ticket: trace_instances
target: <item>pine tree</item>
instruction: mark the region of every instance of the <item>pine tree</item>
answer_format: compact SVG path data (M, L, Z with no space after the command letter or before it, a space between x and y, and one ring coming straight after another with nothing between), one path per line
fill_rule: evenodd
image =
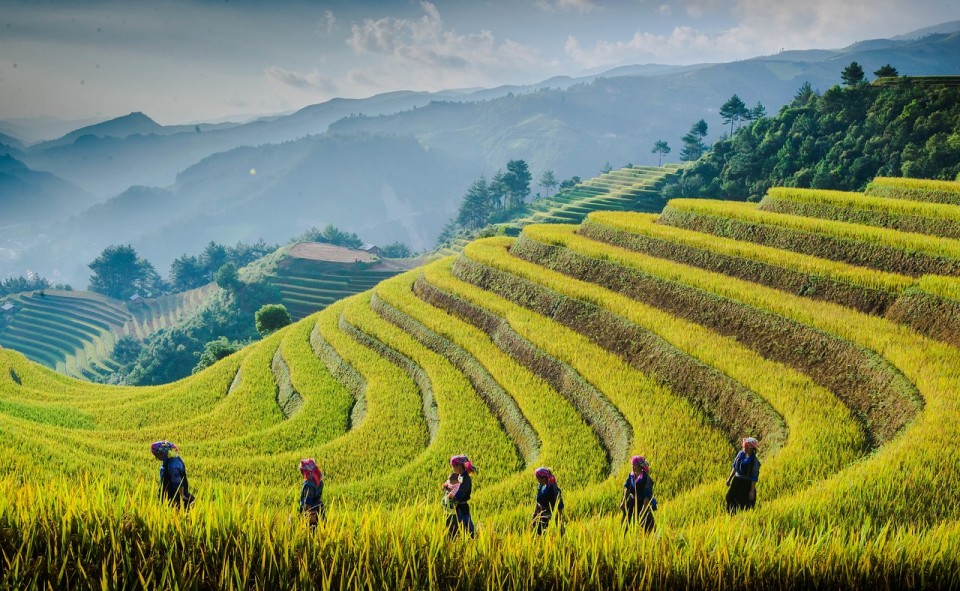
M719 113L723 120L724 124L730 124L731 127L730 134L733 135L735 125L738 127L741 121L745 120L750 116L750 111L740 97L735 93L729 100L720 107Z
M863 68L855 60L842 71L841 76L844 85L852 87L861 85L865 83L865 74Z
M664 155L671 153L671 148L665 140L657 140L652 148L651 153L658 154L658 166L662 166L662 160Z
M680 153L681 160L686 161L691 161L699 159L707 150L704 140L708 132L708 127L706 121L702 119L692 125L690 131L681 138L684 144Z

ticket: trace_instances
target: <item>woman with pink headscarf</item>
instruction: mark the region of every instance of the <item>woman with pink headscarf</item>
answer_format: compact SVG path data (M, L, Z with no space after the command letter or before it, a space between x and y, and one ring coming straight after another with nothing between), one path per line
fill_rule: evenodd
M549 525L553 514L557 513L558 525L564 507L560 489L557 484L556 478L553 474L551 469L546 467L537 468L534 474L538 484L536 502L536 508L530 525L538 535L542 535Z
M456 503L455 507L456 519L450 522L449 533L450 539L455 539L464 528L471 538L475 537L475 527L471 516L469 503L472 493L472 483L471 474L476 472L476 469L466 455L456 455L450 458L450 464L453 470L460 477L459 487L449 493L449 498Z
M628 529L635 520L639 520L644 530L648 532L653 531L655 527L653 512L657 506L653 494L654 482L649 475L650 465L643 456L633 456L631 461L632 469L624 484L624 491L620 506L623 517L624 526Z
M308 458L300 461L299 469L304 479L301 489L300 500L300 509L302 514L307 517L311 529L315 529L320 519L325 519L325 510L322 498L323 490L323 476L314 459Z
M751 509L755 506L756 498L756 484L759 478L760 463L757 457L758 440L752 437L742 439L742 449L737 455L733 463L733 468L727 480L728 491L726 497L727 510L731 515L741 510Z

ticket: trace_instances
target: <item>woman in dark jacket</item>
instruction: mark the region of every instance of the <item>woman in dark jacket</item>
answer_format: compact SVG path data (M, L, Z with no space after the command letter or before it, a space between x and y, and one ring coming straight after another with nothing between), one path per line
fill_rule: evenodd
M554 513L556 513L559 525L564 507L560 489L557 484L556 478L550 469L545 467L540 467L534 472L538 483L536 502L536 508L530 525L538 535L542 535L547 528Z
M475 528L471 516L469 503L472 492L472 482L471 475L476 469L466 455L457 455L450 459L451 468L460 476L460 485L456 491L449 493L449 498L456 502L456 520L451 523L449 534L451 539L456 538L462 529L466 529L471 538L475 537Z
M654 530L655 524L653 515L654 503L653 489L654 483L649 474L649 463L641 456L632 456L632 472L628 475L624 485L624 491L620 506L623 516L623 520L626 530L636 520L640 521L644 530L649 532Z
M194 498L190 491L184 461L179 457L178 448L174 443L165 440L154 442L151 446L151 453L158 460L162 462L159 472L160 478L158 497L175 507L187 509L192 505Z
M300 500L300 512L307 517L311 529L315 529L319 520L325 519L325 510L322 498L323 492L323 476L314 459L310 458L301 461L299 467L304 479L301 489Z
M749 437L742 440L742 449L737 455L733 463L733 468L727 480L728 491L726 497L727 510L731 515L741 510L752 509L756 501L756 484L759 478L760 463L757 454L758 441L754 438Z

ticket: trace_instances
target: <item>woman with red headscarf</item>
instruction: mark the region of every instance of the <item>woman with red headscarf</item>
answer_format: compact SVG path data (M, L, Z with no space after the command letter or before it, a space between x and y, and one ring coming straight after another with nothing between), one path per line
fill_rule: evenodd
M562 531L562 525L559 521L564 507L560 489L557 484L556 478L553 474L551 469L546 467L537 468L534 474L538 484L536 502L536 508L530 525L538 535L542 535L549 525L555 511Z
M302 514L306 516L309 522L311 529L315 529L319 520L325 518L325 510L322 499L323 489L323 476L314 459L309 458L301 461L299 467L304 479L300 496L300 509Z
M632 472L628 475L624 485L624 491L620 506L625 527L628 528L638 518L646 532L654 531L655 526L653 511L656 507L656 502L653 495L654 482L649 475L650 466L643 456L633 456L631 461L632 465Z
M471 538L475 537L475 527L471 516L469 502L472 492L472 483L471 474L476 472L476 469L466 455L457 455L450 458L450 464L455 473L459 475L460 485L456 490L449 493L449 498L456 503L455 507L456 519L450 522L449 536L452 540L459 535L461 530L466 529Z
M757 457L758 440L752 437L742 439L742 449L737 455L733 463L733 468L727 480L728 491L726 497L727 510L731 515L741 510L752 509L756 501L756 484L759 478L760 463Z

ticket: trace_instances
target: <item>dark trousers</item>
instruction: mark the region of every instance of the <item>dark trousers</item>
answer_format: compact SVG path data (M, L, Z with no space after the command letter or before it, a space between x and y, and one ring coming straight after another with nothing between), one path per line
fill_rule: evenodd
M634 522L639 522L645 532L652 532L655 528L655 522L652 510L649 503L642 509L638 508L637 504L633 503L628 503L623 514L623 522L625 531L629 531Z
M306 518L311 529L315 529L320 521L325 521L325 506L321 503L320 505L310 508L305 509L303 513Z
M471 538L475 538L475 527L470 513L469 506L459 504L456 508L456 514L448 516L447 522L449 539L455 539L464 529Z
M752 509L755 505L755 498L750 500L751 481L743 478L734 477L726 496L726 502L727 510L730 514L734 514L739 511Z

